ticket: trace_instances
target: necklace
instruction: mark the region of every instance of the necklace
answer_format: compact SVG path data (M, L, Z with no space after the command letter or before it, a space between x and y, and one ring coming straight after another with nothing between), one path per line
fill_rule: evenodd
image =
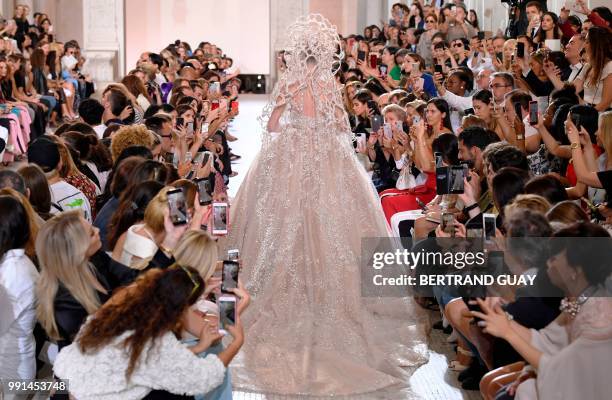
M585 303L595 290L597 288L590 286L585 289L578 297L572 300L565 296L561 301L560 306L560 310L569 314L570 318L574 319L579 312L583 304Z

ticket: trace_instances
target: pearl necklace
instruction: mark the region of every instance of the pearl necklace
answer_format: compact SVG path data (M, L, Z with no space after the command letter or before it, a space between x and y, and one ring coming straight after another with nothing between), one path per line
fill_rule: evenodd
M583 304L587 301L589 297L595 289L594 287L588 287L575 299L571 301L568 297L564 297L561 301L560 306L560 310L569 314L570 318L574 319L579 312Z

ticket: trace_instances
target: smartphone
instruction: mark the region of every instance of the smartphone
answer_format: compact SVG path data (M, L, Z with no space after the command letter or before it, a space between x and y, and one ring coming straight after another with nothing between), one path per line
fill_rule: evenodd
M413 118L413 125L417 125L421 120L421 117L419 115L415 115Z
M219 101L217 100L213 100L211 103L211 110L214 110L219 108Z
M381 127L383 123L383 121L382 116L378 115L374 115L371 119L372 132L377 133Z
M355 136L356 140L356 144L357 144L361 147L365 147L366 145L366 138L364 134L362 133L356 133Z
M450 185L449 190L449 194L460 194L464 193L464 168L461 164L457 166L452 166L448 169L449 175L448 181Z
M239 249L229 249L227 253L227 259L231 261L239 261L240 257L240 253Z
M170 216L171 220L174 225L179 225L186 224L188 221L187 207L185 197L182 189L174 189L167 192L168 203Z
M196 183L198 190L199 201L200 205L209 205L212 201L210 185L210 182L208 178L199 178L194 181Z
M443 66L440 64L435 64L434 67L434 72L438 73L443 74Z
M570 113L570 115L571 121L574 123L579 133L581 129L581 116L575 113Z
M378 59L377 54L370 54L369 58L370 68L374 69L376 68L378 63Z
M449 194L449 168L441 165L441 154L438 158L437 152L436 157L436 193L439 195Z
M519 58L524 58L525 54L525 44L522 42L517 42L516 47L516 57Z
M213 155L212 154L210 151L205 151L204 150L202 159L201 164L203 166L207 165L210 160L211 160Z
M218 302L220 316L219 323L220 332L224 334L228 332L224 328L229 325L235 325L236 317L236 298L233 296L222 296L218 298L217 304Z
M177 129L181 128L184 124L184 118L182 117L177 117L176 120L175 125Z
M485 32L483 31L479 31L477 34L478 40L480 40L481 41L485 39Z
M401 121L397 121L396 120L395 125L397 131L402 131L404 130L403 123Z
M236 113L238 113L239 109L239 105L238 101L231 101L230 106L230 110Z
M392 137L392 129L390 124L386 123L383 126L383 132L384 136L388 139L391 139Z
M357 54L357 59L361 61L365 61L366 55L367 54L363 51L358 51Z
M379 70L381 77L386 77L387 73L387 68L389 68L385 65L381 65L377 68L379 68Z
M209 91L216 94L220 93L220 83L215 81L216 82L211 82L209 87Z
M202 164L204 153L203 151L198 151L192 161L192 164L194 169L200 167Z
M494 214L490 214L484 213L483 216L483 236L486 241L490 241L497 235L495 234L496 228L496 217Z
M435 164L436 168L444 167L443 166L443 160L442 153L439 152L435 152L434 155L435 160Z
M530 101L529 104L529 121L530 125L536 125L538 122L538 102L536 101Z
M455 228L453 223L454 219L454 215L451 213L443 212L441 215L441 230L446 233L449 234L454 234Z
M463 169L463 175L465 179L469 182L471 181L471 177L469 173L470 169L469 168L469 164L467 163L462 163L461 165Z
M419 75L420 71L420 63L418 62L414 62L412 63L411 64L411 70L410 75L414 77Z
M237 288L238 281L239 267L239 263L234 260L223 260L222 278L221 291L227 293L231 293L230 289L234 289Z
M221 202L217 203L212 203L212 231L213 235L226 235L228 232L228 222L229 218L228 211L228 203Z
M482 312L479 305L475 302L478 297L470 297L464 296L462 298L465 303L467 307L470 311ZM479 318L474 317L471 323L471 324L475 324L480 321L482 320ZM480 298L484 300L484 297L480 297ZM475 304L470 304L473 303Z

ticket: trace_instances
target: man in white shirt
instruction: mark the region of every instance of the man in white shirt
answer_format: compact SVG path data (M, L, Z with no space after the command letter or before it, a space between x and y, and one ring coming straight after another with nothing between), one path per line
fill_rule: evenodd
M584 46L584 39L581 34L576 34L570 38L569 43L565 46L564 53L566 58L570 64L571 72L567 82L572 83L580 72L583 67L580 54Z
M62 165L58 145L45 135L43 135L35 140L29 145L27 153L29 162L37 164L43 170L48 181L51 194L51 213L56 214L60 212L72 210L81 210L85 219L92 223L92 214L90 204L86 196L79 190L62 179L59 174Z
M89 98L82 101L79 106L79 115L83 120L86 123L92 127L96 133L98 139L102 139L105 131L107 127L102 121L102 117L105 110L103 105L97 100Z

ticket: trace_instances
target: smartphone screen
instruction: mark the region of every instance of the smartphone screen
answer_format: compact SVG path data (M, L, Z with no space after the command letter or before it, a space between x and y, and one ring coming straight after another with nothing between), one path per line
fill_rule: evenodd
M449 194L449 167L439 166L441 167L436 167L436 193L440 195Z
M434 71L441 74L443 73L443 66L439 64L436 64L434 67Z
M420 72L420 63L418 62L414 62L412 63L411 64L411 68L410 75L413 76L418 76Z
M496 223L496 216L493 214L485 214L487 213L483 214L483 233L485 241L489 241L493 239L495 237Z
M525 48L524 43L521 42L517 42L516 47L516 57L520 58L524 58L525 54Z
M372 118L371 124L372 128L372 132L378 132L378 131L382 125L382 116L378 115L374 115Z
M236 317L236 301L234 297L226 296L221 296L218 301L220 317L219 326L220 330L225 330L225 327L229 325L235 325Z
M529 106L529 119L530 125L536 125L538 122L538 102L536 101L530 101Z
M478 40L480 40L481 41L485 39L485 32L483 31L479 31L477 34Z
M575 113L570 113L570 117L572 121L576 127L579 132L581 129L581 120L580 115L579 115Z
M421 120L420 116L419 115L415 115L413 118L413 125L417 125Z
M383 77L387 75L387 66L385 65L380 65L379 68L380 75Z
M443 232L448 233L453 233L454 231L454 227L453 223L454 217L452 213L443 212L441 216L441 228Z
M396 121L395 126L397 131L403 131L403 123L400 121Z
M232 101L231 104L230 109L235 112L237 113L239 109L239 105L238 101Z
M213 220L212 229L212 233L215 235L224 235L228 233L228 203L212 203L212 216Z
M211 106L211 110L214 110L219 108L219 102L215 100L216 101L212 101Z
M181 128L184 124L184 118L182 117L177 117L176 120L176 128Z
M211 204L212 200L210 186L210 182L208 178L200 178L195 180L196 185L197 184L199 200L200 205L207 205Z
M378 59L377 54L370 54L370 68L374 69L375 68L377 67L377 61L378 63L377 57Z
M238 281L239 265L237 261L223 260L222 282L221 287L222 292L230 292L229 289L233 289L237 288Z
M172 223L175 225L187 224L188 220L187 207L185 197L182 189L175 189L167 192L169 210Z
M457 166L451 166L449 169L449 175L450 188L449 193L454 194L460 194L464 193L464 167L461 165Z
M238 261L240 258L240 251L237 249L229 249L227 253L227 259L231 261Z
M383 126L383 132L385 137L389 139L393 138L392 137L392 129L390 124L386 123Z
M367 54L363 51L358 51L357 56L358 60L363 61L365 61L366 55Z

